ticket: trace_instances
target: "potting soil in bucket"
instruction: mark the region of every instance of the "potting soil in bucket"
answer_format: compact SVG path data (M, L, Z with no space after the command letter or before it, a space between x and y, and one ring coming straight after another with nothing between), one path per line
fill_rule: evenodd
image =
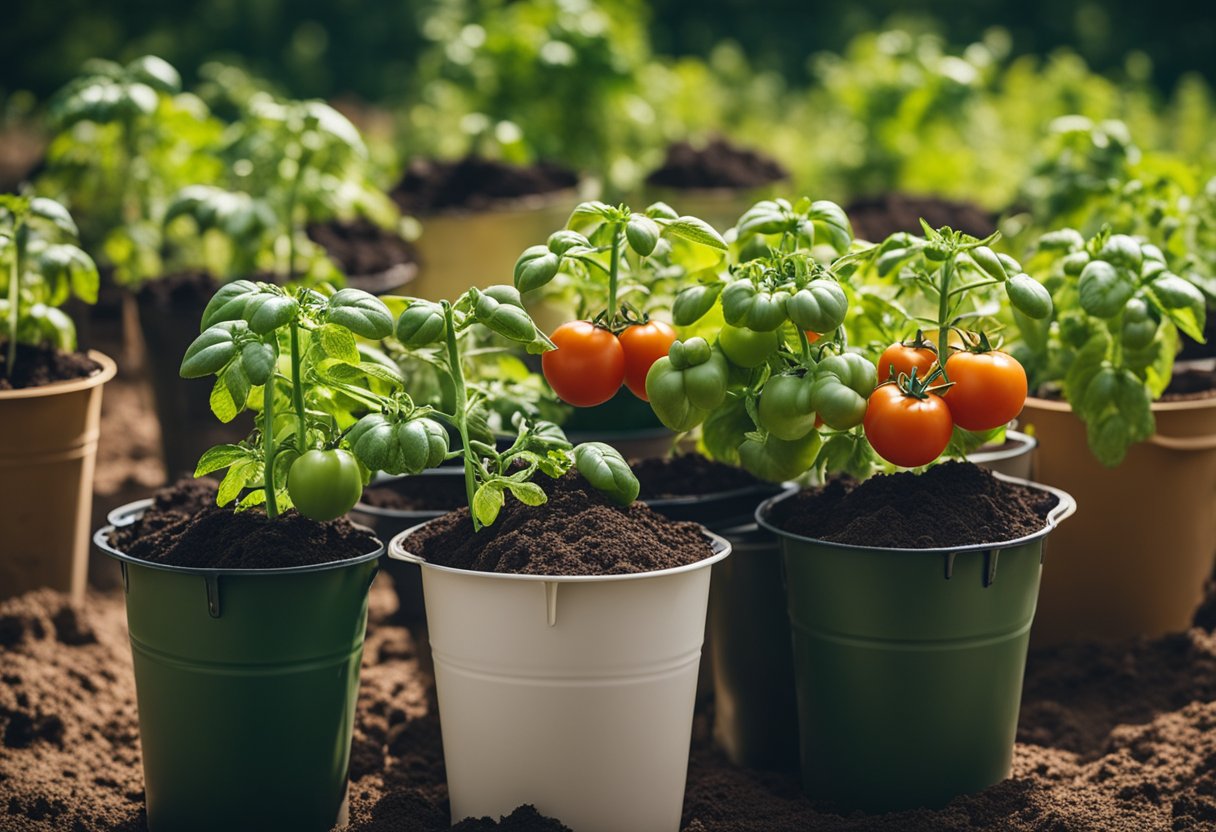
M728 555L730 547L695 524L669 521L639 503L621 510L572 473L548 487L549 503L532 508L511 500L493 526L476 534L465 508L397 536L390 546L390 556L421 561L429 632L434 662L452 819L505 815L524 802L579 832L676 832L680 827L696 684L712 564Z
M118 515L125 524L98 531L96 544L122 562L137 693L148 824L150 830L326 830L346 820L347 777L369 591L383 547L374 538L343 520L317 524L293 512L271 521L257 509L239 513L214 506L214 486L199 481L130 506Z
M845 480L769 501L756 513L760 524L779 535L784 555L798 700L803 788L811 795L852 810L883 811L943 805L956 795L978 791L1009 776L1027 648L1037 598L1045 538L1076 506L1066 493L991 473L969 464L945 463L919 475L908 473L876 477L860 485Z

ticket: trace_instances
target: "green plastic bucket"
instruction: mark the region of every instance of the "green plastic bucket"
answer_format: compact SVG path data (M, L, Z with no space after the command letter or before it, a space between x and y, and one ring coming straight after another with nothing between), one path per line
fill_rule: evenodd
M1056 494L1059 500L1042 531L1016 540L948 549L898 549L842 545L794 535L776 528L767 519L773 506L790 495L770 499L757 510L757 523L778 536L783 550L797 694L803 790L846 809L874 812L943 805L957 795L978 791L1009 777L1029 635L1036 605L1046 537L1076 506L1065 492L998 474L999 478Z
M149 830L327 830L346 821L346 796L352 732L367 613L367 596L383 547L358 558L312 566L262 570L202 569L158 565L133 558L109 546L113 525L97 531L94 542L122 565L137 692ZM111 516L121 524L133 522L152 502L145 499L124 507Z

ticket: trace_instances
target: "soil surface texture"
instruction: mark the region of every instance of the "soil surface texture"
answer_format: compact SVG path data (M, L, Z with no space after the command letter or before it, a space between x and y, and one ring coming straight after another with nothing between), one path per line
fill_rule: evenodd
M731 766L711 744L712 702L696 714L682 832L973 832L1196 832L1216 828L1216 636L1199 626L1188 633L1151 640L1030 652L1011 779L975 795L960 797L939 811L919 810L886 815L840 815L801 796L796 775L753 772ZM0 829L16 832L144 832L146 828L135 693L121 593L92 593L82 607L72 607L64 595L42 591L0 603ZM370 618L356 718L351 775L351 832L442 832L450 822L433 678L420 665L414 632L389 623L397 600L383 575L372 589ZM471 819L455 826L458 831L560 832L566 827L524 806L500 823Z
M351 276L373 275L416 262L416 254L411 245L397 234L376 224L365 218L359 218L349 221L335 221L309 225L307 229L308 236L315 242L324 247L331 259L335 261L344 274Z
M409 214L423 215L454 211L469 211L486 210L526 197L547 194L575 187L579 183L577 174L559 165L543 161L529 166L518 166L495 160L469 156L457 161L446 162L418 159L410 163L402 179L390 194L402 211Z
M664 163L648 175L646 184L677 189L743 189L756 188L786 179L789 173L779 162L757 151L737 146L721 138L714 138L702 147L684 141L676 142L668 147Z
M712 548L696 523L670 521L638 502L624 509L610 502L573 470L555 482L542 477L539 483L549 496L546 505L530 507L510 497L492 527L475 533L467 507L441 517L410 538L410 549L429 562L450 567L488 572L545 575L593 575L628 574L672 568L700 561L712 555Z
M138 521L115 530L111 541L113 546L131 556L154 563L186 567L243 569L291 567L333 562L367 554L376 547L375 541L344 518L322 523L306 518L292 509L271 522L260 507L236 513L232 506L220 507L215 504L216 484L210 479L186 479L157 492L153 504Z
M1176 369L1169 383L1160 400L1166 402L1204 399L1216 396L1216 371L1212 370L1187 369L1181 370Z
M647 499L698 496L730 491L761 485L762 481L740 468L715 461L696 453L665 457L654 457L631 461L631 466L640 483L641 488L639 499Z
M442 474L438 475L405 476L382 484L373 485L365 489L362 500L366 505L384 509L403 511L451 511L464 506L467 500L463 476Z
M1010 541L1043 530L1046 516L1059 501L1053 494L998 480L991 473L971 463L949 462L932 467L922 474L907 472L876 476L860 484L848 479L835 479L822 488L807 489L775 506L770 521L783 530L812 538L853 545L896 548L935 548Z
M844 208L850 219L855 237L877 244L895 232L902 232L923 235L920 219L924 218L934 229L946 226L982 239L996 230L996 217L977 205L929 196L914 196L902 194L888 194L879 196L859 198Z
M38 387L58 382L88 377L101 370L101 366L82 352L67 353L54 349L21 344L17 344L15 370L10 378L7 370L8 356L7 343L0 341L0 391Z

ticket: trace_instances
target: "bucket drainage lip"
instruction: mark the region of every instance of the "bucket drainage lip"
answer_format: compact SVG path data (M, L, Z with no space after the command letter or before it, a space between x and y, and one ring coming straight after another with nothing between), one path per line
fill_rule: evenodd
M1048 536L1064 520L1076 512L1076 503L1073 497L1063 490L1037 482L994 472L993 476L1003 481L1055 494L1059 502L1048 514L1045 527L1036 532L1019 538L959 546L924 548L866 546L819 539L792 533L775 526L767 516L776 504L793 496L796 492L781 494L767 500L756 509L755 516L758 525L781 538L807 543L827 548L937 556L975 552L987 552L995 550L1006 550L1040 540Z
M377 548L369 553L353 558L316 564L286 567L253 569L188 567L147 561L130 555L115 548L110 542L110 537L117 528L130 524L140 517L154 502L152 498L145 498L115 509L109 516L110 524L98 529L92 537L93 543L106 554L120 561L123 569L124 583L128 584L127 573L127 564L185 575L200 576L207 580L209 591L213 585L218 589L218 578L233 576L276 576L319 572L343 568L378 559L386 550L385 544L379 540L369 528L360 524L351 524L371 536ZM213 617L218 617L218 597L212 611Z

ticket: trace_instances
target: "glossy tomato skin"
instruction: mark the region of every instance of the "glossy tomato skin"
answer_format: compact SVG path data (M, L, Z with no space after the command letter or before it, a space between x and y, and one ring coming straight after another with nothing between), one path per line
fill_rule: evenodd
M625 355L619 340L614 334L587 321L572 321L558 327L550 338L558 348L542 354L542 369L544 376L559 398L575 407L592 407L608 401L619 389L625 378Z
M897 466L909 468L926 465L938 458L948 445L953 431L953 422L949 409L941 397L934 395L921 399L906 395L893 383L876 388L869 400L863 424L866 437L878 455Z
M344 449L329 450L311 450L295 459L289 469L287 486L288 494L297 510L305 516L318 521L333 520L347 513L360 498L363 488L363 477L354 455Z
M736 366L750 369L764 363L780 345L780 335L778 331L757 332L743 327L735 327L725 323L719 332L718 345L729 361Z
M891 378L897 378L901 374L911 375L914 368L918 379L925 380L930 373L930 369L936 361L936 354L928 348L919 348L907 346L901 343L895 343L884 350L878 362L878 377L880 382L884 382ZM895 372L893 377L891 372L892 364Z
M945 370L953 385L944 394L944 398L956 425L970 431L987 431L1006 425L1020 414L1027 396L1028 386L1025 371L1018 361L1004 352L991 351L982 353L960 352L949 357Z
M625 360L624 382L630 391L643 401L648 401L646 390L646 377L653 363L667 354L676 337L674 329L664 322L652 320L647 323L629 326L618 336Z

